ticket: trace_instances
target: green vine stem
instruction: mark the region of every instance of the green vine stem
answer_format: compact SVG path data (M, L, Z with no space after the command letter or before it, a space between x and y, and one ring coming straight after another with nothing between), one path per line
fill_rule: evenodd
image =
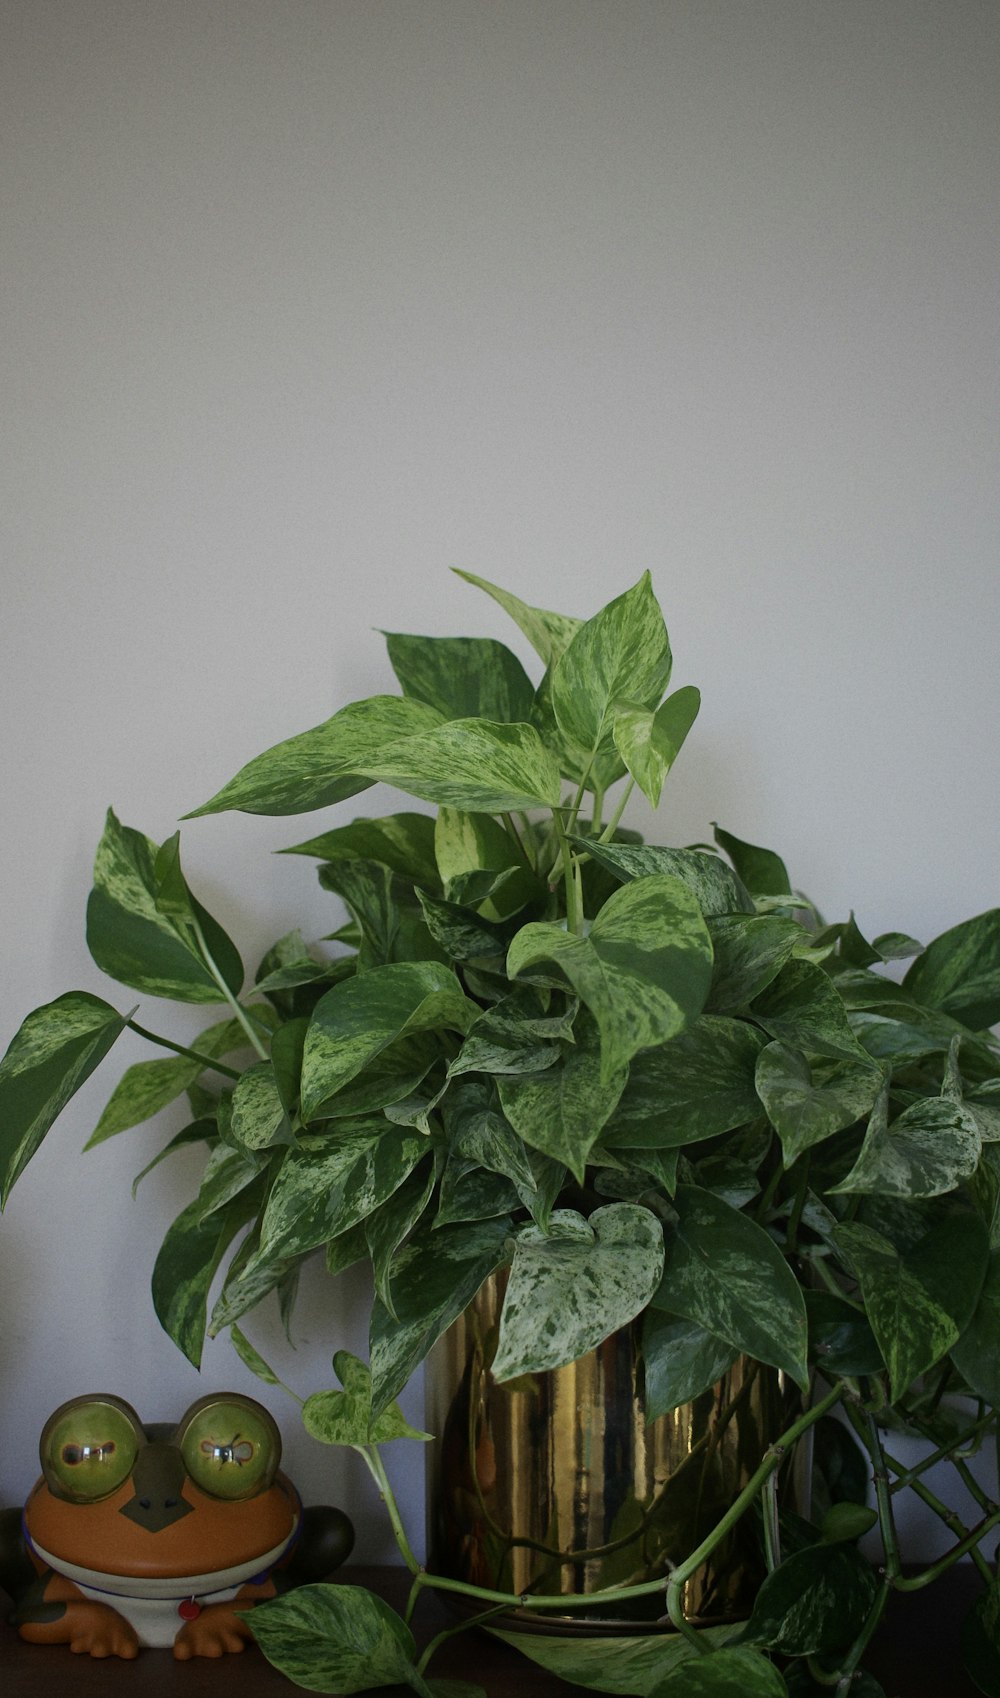
M199 1062L205 1069L213 1070L227 1077L237 1080L242 1076L239 1071L204 1055L192 1048L181 1045L154 1033L130 1018L126 1023L128 1028L146 1040L180 1055Z
M768 1476L764 1484L762 1498L762 1521L766 1563L769 1574L779 1566L781 1559L780 1535L777 1493L777 1472Z
M196 918L192 916L190 923L206 966L235 1017L244 1030L251 1045L261 1060L268 1060L268 1052L250 1018L225 981L208 947L202 927Z

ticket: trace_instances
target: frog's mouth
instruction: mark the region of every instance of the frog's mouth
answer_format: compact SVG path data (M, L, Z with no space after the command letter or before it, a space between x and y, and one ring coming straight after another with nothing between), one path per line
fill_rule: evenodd
M198 1597L236 1587L254 1579L262 1579L286 1555L299 1533L299 1519L297 1516L293 1529L280 1543L269 1550L241 1563L211 1572L167 1577L154 1575L119 1575L69 1562L32 1542L32 1547L39 1559L57 1573L89 1589L123 1597L155 1599L179 1599Z

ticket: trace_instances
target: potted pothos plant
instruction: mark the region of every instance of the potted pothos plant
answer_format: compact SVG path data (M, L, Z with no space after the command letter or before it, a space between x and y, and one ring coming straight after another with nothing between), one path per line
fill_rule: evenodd
M675 1631L633 1645L624 1689L620 1643L520 1637L526 1653L578 1683L640 1693L878 1693L861 1669L866 1647L895 1591L924 1585L967 1554L985 1585L965 1632L965 1656L985 1692L1000 1692L1000 1592L981 1547L1000 1511L969 1468L969 1454L995 1434L1000 1388L1000 1045L1000 909L966 920L925 947L898 933L865 939L852 917L829 925L793 886L781 858L716 827L711 845L649 846L619 823L636 786L653 807L700 706L694 687L670 690L671 644L648 575L585 622L533 607L465 572L512 617L538 657L537 677L494 639L389 635L388 652L401 692L350 703L323 723L257 756L188 818L232 809L277 816L328 809L381 782L430 805L326 826L288 852L311 856L350 918L319 947L293 933L275 942L248 983L238 949L187 886L176 835L159 847L109 813L95 863L86 934L97 967L137 993L220 1009L197 1040L178 1042L90 991L71 991L29 1015L0 1065L0 1184L3 1201L58 1114L127 1028L169 1052L124 1072L89 1142L102 1143L186 1096L192 1120L161 1152L199 1141L207 1150L201 1189L170 1228L152 1271L154 1301L165 1330L197 1365L205 1333L228 1329L247 1363L271 1375L238 1324L268 1292L290 1312L302 1259L322 1253L332 1274L366 1256L374 1272L369 1365L338 1351L339 1386L306 1400L308 1430L360 1450L383 1491L414 1589L448 1589L495 1611L505 1594L425 1573L410 1552L377 1447L409 1433L395 1400L431 1347L498 1268L509 1270L492 1371L500 1383L576 1359L626 1323L640 1329L649 1416L700 1396L744 1353L798 1385L804 1402L711 1531L669 1571L612 1595L657 1594ZM254 1610L253 1631L270 1659L309 1688L339 1693L402 1680L426 1695L428 1674L405 1623L360 1587L313 1586ZM759 1526L766 1575L748 1621L701 1630L684 1616L684 1586L742 1516ZM784 1451L812 1431L833 1460L810 1519L780 1514L771 1486ZM902 1489L947 1523L952 1547L919 1574L903 1572L893 1510ZM949 1458L979 1507L969 1528L925 1484L929 1460ZM892 1449L900 1433L928 1441L928 1463L905 1467ZM873 1523L882 1537L877 1568L856 1547ZM533 1592L517 1601L530 1613L555 1601Z

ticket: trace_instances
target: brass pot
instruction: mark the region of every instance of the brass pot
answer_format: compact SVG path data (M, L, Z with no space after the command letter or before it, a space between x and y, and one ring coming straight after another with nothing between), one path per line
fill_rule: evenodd
M428 1481L429 1567L440 1574L503 1591L577 1595L665 1576L711 1531L792 1417L799 1394L779 1372L742 1357L719 1383L690 1403L646 1424L636 1326L625 1328L569 1366L497 1384L490 1373L507 1275L503 1269L487 1281L471 1305L435 1347L427 1372L427 1422L435 1438ZM684 1606L689 1619L708 1623L747 1615L765 1573L758 1534L747 1515L685 1587ZM609 1614L607 1607L546 1617L561 1630L634 1630L664 1617L662 1595ZM783 1469L785 1502L796 1493L791 1466ZM540 1625L538 1612L518 1612L521 1625Z

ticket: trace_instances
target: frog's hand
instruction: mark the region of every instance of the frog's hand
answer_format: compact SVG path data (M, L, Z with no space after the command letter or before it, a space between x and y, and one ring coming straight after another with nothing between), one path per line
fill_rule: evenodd
M139 1640L132 1626L110 1606L85 1597L72 1582L57 1574L50 1573L41 1577L38 1585L22 1602L14 1618L21 1638L32 1643L47 1644L68 1643L73 1652L87 1654L95 1658L117 1657L134 1660L139 1650Z
M324 1505L317 1505L304 1509L302 1519L302 1531L289 1558L275 1571L274 1576L279 1591L283 1592L294 1587L324 1581L347 1560L354 1545L355 1533L352 1522L342 1510Z
M194 1657L218 1658L228 1653L242 1652L253 1636L250 1626L235 1613L239 1610L249 1610L257 1603L274 1597L277 1593L273 1582L269 1579L263 1582L244 1585L232 1601L202 1606L197 1615L185 1623L174 1640L173 1655L176 1660L189 1660Z

